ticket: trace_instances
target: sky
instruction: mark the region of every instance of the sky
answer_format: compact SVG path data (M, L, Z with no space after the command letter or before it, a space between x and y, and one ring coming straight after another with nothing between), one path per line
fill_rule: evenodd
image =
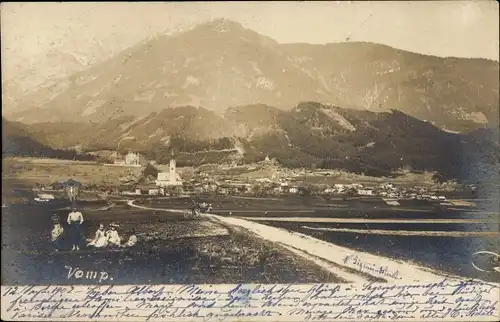
M239 22L244 26L272 38L281 43L297 42L316 43L343 42L348 37L353 41L364 41L375 42L410 51L440 56L472 57L499 60L499 7L497 1L439 1L359 2L349 1L303 2L165 2L77 3L1 3L2 68L6 65L21 67L46 55L50 50L75 51L91 55L97 46L114 51L124 49L156 33L163 33L181 26L192 25L217 18L226 18Z

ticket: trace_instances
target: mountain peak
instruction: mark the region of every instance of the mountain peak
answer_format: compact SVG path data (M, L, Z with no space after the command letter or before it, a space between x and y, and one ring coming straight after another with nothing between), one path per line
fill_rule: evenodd
M76 115L87 120L96 120L114 115L117 108L124 115L138 116L167 107L195 105L222 112L228 107L260 103L287 109L301 102L314 101L344 107L382 111L394 108L447 129L457 131L469 130L498 123L498 64L485 61L431 57L411 53L372 43L345 43L321 45L301 44L281 44L232 20L216 18L170 36L166 35L156 37L128 49L103 62L96 64L60 81L53 80L21 97L23 90L8 90L11 118L27 122L54 121L58 117L72 121ZM51 61L67 68L76 65L80 57L73 53L62 61L56 57ZM323 107L314 109L315 105L303 103L304 113L322 112ZM70 74L47 63L48 67L61 75Z
M235 21L224 18L216 18L203 23L202 23L196 26L195 29L206 29L217 32L227 32L242 31L246 29L239 23Z
M200 27L208 27L215 31L220 32L225 32L242 30L246 29L239 23L225 18L217 18L205 23L200 25Z

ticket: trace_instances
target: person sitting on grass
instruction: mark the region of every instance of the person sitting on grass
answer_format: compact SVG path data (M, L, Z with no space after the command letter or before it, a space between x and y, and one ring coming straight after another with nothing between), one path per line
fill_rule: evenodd
M108 242L104 228L104 224L100 224L98 230L96 231L94 239L93 239L89 242L87 246L89 246L97 248L103 248L107 246Z
M58 251L62 249L62 241L64 230L62 226L61 226L59 222L55 222L54 225L53 229L51 232L52 242L55 248L55 251Z
M137 241L137 237L135 233L135 229L131 229L130 232L131 234L128 240L125 244L121 245L121 247L132 247L136 245L138 240Z
M107 240L110 246L120 246L121 242L121 238L118 233L116 229L120 226L112 222L112 224L110 224L110 230L108 230L106 234Z

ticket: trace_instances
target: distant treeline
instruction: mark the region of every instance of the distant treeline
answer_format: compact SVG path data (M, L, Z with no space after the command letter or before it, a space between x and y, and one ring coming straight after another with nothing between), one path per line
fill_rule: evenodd
M85 161L96 161L98 157L88 154L80 154L74 150L70 150L54 149L47 146L26 136L14 136L4 136L2 139L2 157L26 157L49 158Z
M167 164L174 154L179 166L193 166L205 163L221 163L225 161L225 156L232 153L229 151L219 151L222 150L230 150L234 148L234 146L230 138L224 137L224 138L208 140L193 140L177 136L176 136L171 138L169 146L161 146L150 149L144 152L147 158L155 160L160 163Z
M170 145L175 151L193 153L193 152L204 151L217 150L232 149L234 144L231 141L231 139L226 137L217 139L209 140L191 140L180 136L176 136L171 138Z

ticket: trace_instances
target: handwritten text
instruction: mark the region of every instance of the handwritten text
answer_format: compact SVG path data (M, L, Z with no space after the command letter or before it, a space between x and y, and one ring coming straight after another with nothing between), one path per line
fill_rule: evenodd
M496 321L499 313L499 285L471 280L446 280L415 284L398 284L368 283L356 285L346 284L317 284L311 285L283 284L191 285L64 286L2 286L2 316L10 320L41 319L101 320L105 319L138 321L171 320L182 318L194 321L248 320L289 321L356 320L398 320L413 319L424 320L437 319L445 320L456 319L465 321L477 319Z

